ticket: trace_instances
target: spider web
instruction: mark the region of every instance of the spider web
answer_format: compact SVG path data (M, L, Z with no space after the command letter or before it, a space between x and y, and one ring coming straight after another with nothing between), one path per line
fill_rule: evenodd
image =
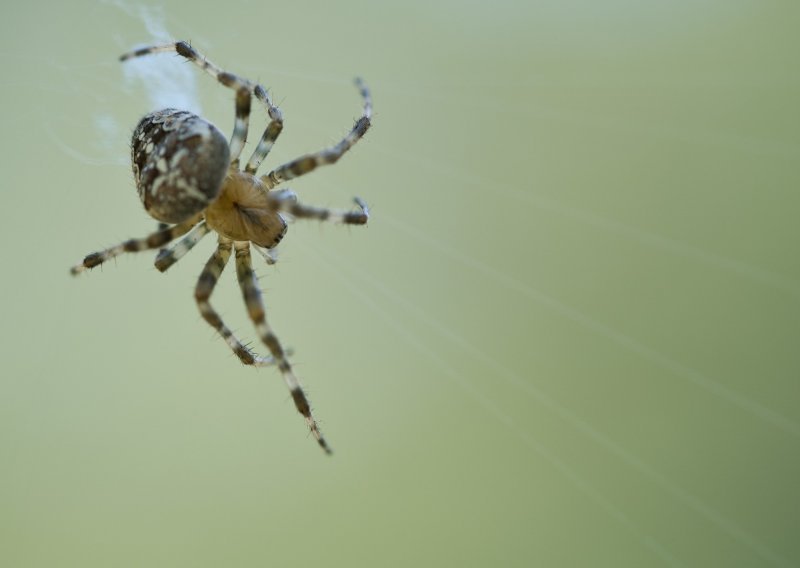
M58 115L43 122L42 127L53 144L71 158L88 165L128 165L129 155L118 142L129 136L130 128L114 111L121 97L138 97L143 92L148 102L141 108L156 109L173 107L188 110L196 114L203 112L197 85L197 74L191 66L175 64L175 54L158 54L145 58L134 58L122 64L113 60L94 66L71 66L51 59L46 62L57 72L65 76L76 75L81 81L72 83L77 95L95 99L94 112L88 117ZM109 11L101 13L105 17L115 11L141 24L143 32L137 36L137 44L117 36L118 55L139 47L176 41L176 36L168 30L164 8L121 0L104 0L100 3ZM98 68L107 69L113 75L118 75L121 68L122 82L98 76ZM82 142L77 144L67 138L67 134L82 133ZM88 130L78 125L85 121L89 122L92 128Z
M393 282L370 274L342 255L313 244L303 246L332 276L388 328L410 352L432 364L465 397L477 402L485 418L501 425L526 448L553 464L567 479L668 564L679 563L669 546L641 527L625 507L599 489L590 477L574 467L542 438L520 426L527 417L494 392L492 384L479 382L418 338L422 328L445 343L466 360L491 371L491 375L559 418L563 424L613 459L620 460L630 471L652 482L656 487L772 566L790 565L788 560L732 517L669 477L553 394L517 369L506 366L498 355L449 323L445 314L418 309ZM642 358L691 388L703 392L771 428L795 438L800 435L800 426L793 418L727 385L724 379L687 364L658 345L654 345L530 283L494 262L491 257L480 255L428 227L378 208L378 216L398 240L415 241L421 255L434 255L493 284L492 289L505 292L569 322L636 358ZM800 287L793 277L694 244L531 192L529 187L508 183L499 184L405 147L384 142L367 145L369 154L400 161L439 182L448 181L478 188L495 187L516 204L557 216L567 222L636 243L656 254L718 269L733 281L745 281L770 293L785 293L796 302L800 295ZM122 65L123 82L119 88L127 94L144 91L152 108L174 106L200 113L196 70L187 65L177 65L169 55L135 60ZM92 124L91 144L73 144L62 139L63 128L45 123L50 139L67 155L88 165L113 164L128 167L128 154L112 149L129 130L113 112L113 102L100 98ZM116 1L107 4L140 21L154 43L176 39L167 29L163 9ZM612 133L631 133L629 125L537 109L546 118L580 123ZM704 143L726 145L758 151L793 153L795 148L769 146L756 139L707 136ZM425 93L425 104L441 104L454 98L446 86ZM703 133L664 129L659 135L666 138L704 139ZM382 89L389 99L401 99L410 95L403 87L386 83ZM337 81L317 74L305 75L309 81L332 85ZM412 323L404 325L395 323L394 311L403 311ZM313 123L297 118L308 130L314 131ZM98 79L98 70L88 70L89 79ZM120 44L121 52L137 46ZM509 112L524 113L527 109L513 108Z

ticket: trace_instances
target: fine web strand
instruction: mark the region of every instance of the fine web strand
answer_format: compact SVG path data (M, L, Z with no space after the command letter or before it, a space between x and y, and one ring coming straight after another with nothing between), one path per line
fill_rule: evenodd
M523 444L549 462L554 468L611 517L637 536L642 545L670 565L676 565L676 558L654 537L641 531L639 524L620 508L591 485L588 481L547 446L514 424L514 418L468 381L443 358L417 338L410 330L397 323L386 309L342 275L341 271L316 252L305 245L304 249L314 258L316 264L323 266L355 297L367 307L370 314L376 315L398 336L415 351L429 359L442 371L444 377L485 410L487 414L508 428Z
M118 0L103 0L102 4L118 10L142 25L144 32L136 35L135 43L118 37L116 44L116 51L104 54L102 63L63 64L51 58L41 58L42 62L64 77L55 88L52 81L42 81L41 90L53 90L62 101L67 94L84 104L86 100L94 101L92 116L58 116L58 125L50 113L43 113L37 118L45 135L57 149L71 159L92 166L129 165L130 160L127 142L131 125L122 125L118 117L118 106L145 92L147 100L146 104L139 103L141 115L153 110L173 107L203 115L197 86L198 72L175 54L157 54L120 63L117 56L136 47L173 41L175 37L168 29L163 7ZM79 133L91 132L79 150L69 140Z
M631 226L594 212L564 205L553 199L537 194L535 188L525 188L485 179L480 176L450 166L440 160L434 162L428 158L404 150L387 147L374 149L388 159L401 159L417 168L421 167L458 183L485 189L489 187L494 191L511 196L532 206L573 220L581 224L625 237L644 245L670 254L719 269L766 287L790 293L795 300L800 300L800 284L793 279L740 260L713 253L691 244L636 227Z
M201 116L202 111L197 88L197 70L173 53L168 53L130 59L121 64L127 90L144 88L148 96L151 109L175 108L188 111ZM145 43L121 46L120 54L148 45L175 42L177 38L168 30L163 8L159 6L150 6L118 0L109 0L112 4L133 18L141 21L147 31L150 39Z
M386 298L398 305L404 313L410 313L441 336L455 344L468 356L472 357L497 372L492 377L499 377L527 394L554 413L576 430L649 480L670 496L683 504L774 566L788 566L790 561L771 549L732 520L698 497L675 483L666 476L648 464L536 386L524 380L518 373L504 365L486 351L475 345L409 300L402 294L335 252L327 251L325 256L335 262L327 264L330 270L339 271L339 280L345 279L344 274L353 275L379 292ZM354 293L362 294L365 287L348 282L346 287ZM431 350L409 333L414 342L423 346L426 354L433 358L442 359L434 353L428 354ZM450 367L450 377L456 377L457 373ZM466 378L459 375L458 380L466 383ZM504 420L509 426L513 420ZM395 320L390 318L393 325L397 325ZM371 308L377 302L370 301Z
M708 377L699 371L621 332L602 322L516 278L493 268L486 263L426 234L423 230L381 213L381 219L405 235L472 269L539 304L546 306L560 315L610 340L620 346L670 371L723 400L796 437L800 437L800 425L793 420L727 387L721 383Z

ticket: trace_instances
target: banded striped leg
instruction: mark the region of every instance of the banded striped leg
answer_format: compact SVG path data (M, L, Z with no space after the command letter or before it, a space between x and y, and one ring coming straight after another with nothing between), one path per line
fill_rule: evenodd
M297 409L304 418L311 432L322 449L328 454L333 453L322 435L312 414L308 400L288 361L287 356L279 341L266 321L265 310L255 275L251 265L250 243L246 241L234 241L237 275L249 316L254 324L262 342L268 347L282 374Z
M257 146L249 160L245 168L246 173L255 174L258 168L270 151L281 132L283 128L283 118L280 110L274 106L266 90L260 85L256 85L254 91L255 96L266 106L270 121Z
M170 226L168 223L162 222L158 222L157 226L157 230L162 230L166 229ZM166 250L166 248L162 248L159 250L159 254L160 253Z
M274 363L274 359L270 357L260 357L251 352L231 331L224 323L221 318L212 307L209 300L222 272L230 257L232 245L230 240L220 236L218 247L206 264L198 280L195 291L195 298L200 312L205 321L209 323L223 338L243 364L259 367L270 365Z
M276 203L279 209L287 212L296 218L316 219L322 221L328 221L339 222L345 224L364 225L368 222L369 216L369 209L366 203L360 198L356 197L354 201L358 206L361 211L346 211L315 207L301 204L296 201L296 195L291 190L281 190L277 195Z
M359 140L364 136L371 124L372 104L370 92L361 79L356 79L356 85L359 89L364 102L362 116L358 119L350 132L336 145L313 154L309 154L282 165L260 178L266 185L269 190L283 182L307 174L322 165L333 164Z
M248 123L251 107L251 94L255 87L250 81L223 70L211 62L184 41L175 42L177 43L140 48L120 56L120 61L156 53L175 52L194 63L213 77L221 84L236 91L235 116L235 124L229 145L230 147L231 164L237 164L246 141L248 130Z
M179 260L195 246L210 230L204 221L195 226L190 233L169 249L165 248L160 250L155 260L155 266L159 271L164 272Z
M197 224L201 217L199 215L182 223L155 232L142 239L130 239L113 247L87 255L80 264L71 267L71 274L76 275L87 269L93 268L121 254L128 252L139 252L145 250L158 249L177 238L187 233L191 228Z

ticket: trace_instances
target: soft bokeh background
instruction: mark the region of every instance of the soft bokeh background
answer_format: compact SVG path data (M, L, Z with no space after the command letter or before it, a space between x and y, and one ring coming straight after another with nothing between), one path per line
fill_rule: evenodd
M798 347L800 296L798 6L787 2L714 1L284 2L235 1L155 5L130 2L8 3L0 8L2 232L4 246L0 325L0 565L17 566L788 566L800 564L800 358ZM336 455L326 458L309 438L276 371L244 369L198 315L191 295L196 278L214 243L210 237L165 276L152 268L152 254L125 257L75 280L66 269L86 253L155 228L136 197L128 162L129 134L156 94L172 95L163 72L228 133L233 120L232 94L175 57L144 59L136 70L117 63L118 54L165 33L190 41L219 65L267 84L286 115L286 128L268 162L273 165L336 141L360 112L351 77L362 74L375 91L374 131L339 163L291 184L306 203L344 207L358 194L375 208L368 229L299 223L292 227L276 267L259 266L272 324L289 346ZM242 337L253 338L231 270L213 297L216 305ZM253 138L266 122L260 109L253 114Z

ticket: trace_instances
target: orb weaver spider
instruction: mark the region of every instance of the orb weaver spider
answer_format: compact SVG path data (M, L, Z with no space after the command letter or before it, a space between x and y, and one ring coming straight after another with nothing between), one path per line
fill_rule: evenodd
M89 254L70 271L75 275L95 267L123 253L159 249L155 262L157 270L165 271L186 254L210 231L218 234L218 245L200 275L195 290L195 298L201 315L222 337L243 364L257 367L277 365L299 411L321 448L327 453L332 453L313 416L308 399L288 360L288 354L267 322L264 305L251 262L251 246L273 263L270 252L282 239L287 229L286 212L292 217L365 225L369 217L368 206L359 198L355 198L358 211L331 210L301 204L291 189L275 189L279 184L309 173L320 166L333 164L364 136L371 124L372 104L370 92L359 78L356 83L363 100L363 112L349 133L336 145L292 160L259 177L255 174L283 129L282 113L262 86L220 69L183 40L172 44L144 47L122 55L120 61L161 52L174 52L192 62L223 85L235 91L235 124L229 143L217 127L199 116L188 111L171 108L151 112L141 119L132 136L132 168L138 192L147 212L162 224L162 228L144 238L127 240L113 247ZM248 314L271 356L258 356L235 336L208 301L232 253L235 258L236 273ZM252 97L265 105L270 121L243 170L239 166L248 131ZM184 237L169 248L161 248L180 237Z

